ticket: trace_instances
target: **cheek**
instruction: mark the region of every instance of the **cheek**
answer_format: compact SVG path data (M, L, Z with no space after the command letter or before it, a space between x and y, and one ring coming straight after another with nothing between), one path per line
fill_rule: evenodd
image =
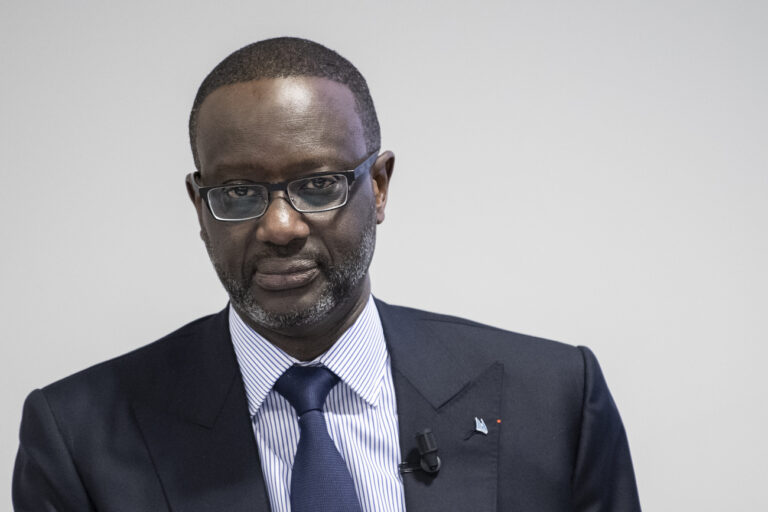
M350 198L350 202L346 207L352 215L350 217L354 223L359 226L364 226L375 220L376 207L375 202L375 197L370 180L365 180L361 185L360 189Z
M375 225L375 208L372 192L368 190L365 195L361 189L360 194L356 194L344 208L342 214L330 225L324 238L330 253L347 253L358 248L363 237L363 233L373 224Z
M213 252L213 256L219 261L232 260L243 260L251 234L251 228L245 223L234 223L227 225L219 221L209 218L203 220L202 236L209 250Z

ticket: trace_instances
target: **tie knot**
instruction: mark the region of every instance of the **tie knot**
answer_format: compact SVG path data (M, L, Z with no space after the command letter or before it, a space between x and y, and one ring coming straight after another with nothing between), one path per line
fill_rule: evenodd
M302 366L294 365L285 372L277 381L274 386L275 390L288 400L300 416L311 410L321 410L329 392L340 378L323 366Z

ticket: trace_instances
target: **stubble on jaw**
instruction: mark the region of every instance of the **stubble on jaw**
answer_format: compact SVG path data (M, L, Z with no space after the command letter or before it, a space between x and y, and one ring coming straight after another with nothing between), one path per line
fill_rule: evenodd
M318 259L318 267L321 273L325 274L326 282L317 301L306 309L295 309L285 312L276 312L265 309L255 298L251 292L252 280L255 268L251 265L244 275L237 276L227 271L216 256L210 240L205 231L201 232L203 240L212 263L223 286L229 295L231 303L239 313L245 315L252 324L276 331L297 327L303 327L318 324L337 307L350 299L352 292L366 276L374 253L376 233L375 212L360 235L360 239L353 249L344 253L341 261L332 266L325 258Z

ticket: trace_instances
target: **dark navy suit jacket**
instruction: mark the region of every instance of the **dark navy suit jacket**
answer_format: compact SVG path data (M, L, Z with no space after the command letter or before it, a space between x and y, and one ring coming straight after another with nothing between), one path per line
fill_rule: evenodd
M400 442L404 460L418 464L415 433L429 427L435 436L443 466L435 476L420 472L403 474L406 502L408 511L621 512L640 511L626 434L594 355L587 349L517 334L456 318L377 303L391 357L399 420ZM32 392L25 402L13 486L15 511L186 512L249 512L270 510L241 377L230 339L226 311L197 320L154 343ZM488 434L474 433L475 417L484 419Z

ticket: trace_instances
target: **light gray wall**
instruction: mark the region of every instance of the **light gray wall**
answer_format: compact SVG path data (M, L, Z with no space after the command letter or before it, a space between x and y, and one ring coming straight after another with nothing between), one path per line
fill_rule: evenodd
M644 509L659 511L766 510L767 427L766 331L768 327L768 100L768 2L756 1L480 2L276 2L5 2L0 10L0 157L2 364L1 481L10 482L22 401L29 391L85 367L150 342L187 321L222 308L226 300L205 255L182 181L193 165L185 132L188 111L200 80L224 55L252 41L280 34L317 39L354 61L367 77L380 114L385 148L396 151L397 161L387 220L382 226L372 273L375 293L384 300L464 316L505 328L590 346L598 356L627 426ZM10 503L8 483L0 488L0 503Z

